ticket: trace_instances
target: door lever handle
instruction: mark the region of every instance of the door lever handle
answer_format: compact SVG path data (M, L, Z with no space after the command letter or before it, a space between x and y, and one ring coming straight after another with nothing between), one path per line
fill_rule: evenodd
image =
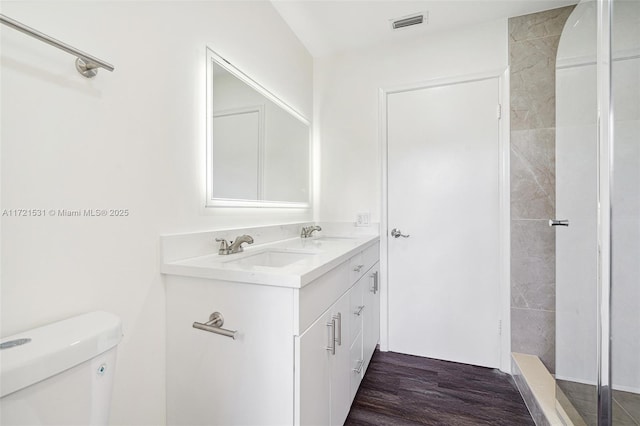
M551 219L553 220L549 220L549 225L550 227L559 226L563 226L568 227L569 225L569 220L555 220Z
M396 228L393 228L391 232L391 236L398 238L400 237L407 238L411 236L408 234L406 235L402 234L402 231Z

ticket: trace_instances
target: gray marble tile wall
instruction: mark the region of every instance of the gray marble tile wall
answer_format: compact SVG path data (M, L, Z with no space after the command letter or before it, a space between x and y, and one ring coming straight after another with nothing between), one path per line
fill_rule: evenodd
M555 58L562 29L574 6L570 6L509 19L509 60L510 66L511 140L510 152L511 164L511 308L512 351L537 355L551 372L555 371L555 232L547 223L555 214Z

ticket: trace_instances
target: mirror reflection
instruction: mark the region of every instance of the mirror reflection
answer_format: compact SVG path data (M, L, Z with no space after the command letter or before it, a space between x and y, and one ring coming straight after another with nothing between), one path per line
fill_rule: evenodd
M208 83L207 89L208 107L208 205L253 206L282 206L303 207L309 202L310 188L310 135L308 122L297 113L269 92L208 49Z

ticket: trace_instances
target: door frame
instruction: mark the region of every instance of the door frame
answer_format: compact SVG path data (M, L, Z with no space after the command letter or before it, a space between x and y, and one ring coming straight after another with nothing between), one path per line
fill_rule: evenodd
M491 79L498 79L500 107L499 116L499 197L500 209L499 224L499 263L500 319L500 370L511 373L510 280L510 140L509 67L480 73L433 79L422 82L401 85L379 89L379 103L378 132L381 156L382 181L381 185L380 262L381 296L380 323L380 349L388 352L389 328L388 243L388 161L387 102L388 96L396 93Z

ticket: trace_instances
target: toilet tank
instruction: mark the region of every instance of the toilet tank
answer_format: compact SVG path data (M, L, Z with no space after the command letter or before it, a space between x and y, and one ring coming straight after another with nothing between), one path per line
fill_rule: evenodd
M0 425L107 425L109 412L116 357L116 348L122 337L121 320L116 316L106 312L91 312L4 338L0 342Z

